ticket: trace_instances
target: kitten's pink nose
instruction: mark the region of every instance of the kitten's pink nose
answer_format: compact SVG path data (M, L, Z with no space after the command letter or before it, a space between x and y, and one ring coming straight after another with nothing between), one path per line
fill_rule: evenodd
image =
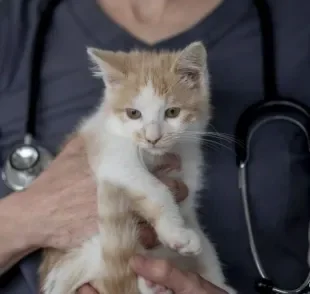
M149 143L155 145L162 137L162 135L159 124L155 123L151 123L147 125L145 129L145 140Z
M154 139L150 139L146 138L146 141L151 144L155 145L161 138L163 136L159 136L161 137L158 137Z

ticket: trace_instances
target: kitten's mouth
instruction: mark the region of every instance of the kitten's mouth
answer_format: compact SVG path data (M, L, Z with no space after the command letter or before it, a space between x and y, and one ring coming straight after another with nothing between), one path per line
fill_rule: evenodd
M170 148L169 149L166 145L165 147L161 146L152 145L146 144L142 144L142 146L141 147L146 151L154 155L162 155L168 152Z
M153 146L153 147L146 148L148 149L146 150L153 154L160 155L164 154L169 150L168 148L160 147Z

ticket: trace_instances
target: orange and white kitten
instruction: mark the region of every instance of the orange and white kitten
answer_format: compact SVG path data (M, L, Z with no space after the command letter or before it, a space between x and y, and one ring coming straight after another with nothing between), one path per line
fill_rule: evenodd
M173 52L146 52L142 51L114 52L91 48L86 51L96 67L95 74L103 79L106 87L103 101L97 110L81 124L78 132L84 137L90 165L96 180L98 194L99 234L78 247L65 253L46 249L40 272L42 294L73 294L80 285L90 282L102 294L157 294L158 286L148 286L142 277L137 277L129 267L128 261L134 254L139 253L169 259L179 268L197 272L206 279L231 293L237 293L226 284L215 249L203 232L198 223L195 210L199 190L202 184L201 174L203 161L200 146L200 136L204 132L210 118L210 100L206 50L201 42L190 43L184 50ZM189 197L178 207L170 190L154 176L150 172L167 152L175 153L181 158L182 170L170 175L182 179L189 188ZM138 228L135 213L148 220L155 229L163 245L151 250L144 250L138 239ZM172 291L166 290L166 294Z

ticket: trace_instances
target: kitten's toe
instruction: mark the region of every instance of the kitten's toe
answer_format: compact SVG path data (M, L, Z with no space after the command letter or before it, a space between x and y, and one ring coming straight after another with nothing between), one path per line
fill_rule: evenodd
M171 239L169 243L170 248L177 251L181 254L186 256L189 255L196 255L200 254L202 250L201 246L201 242L199 237L197 233L194 230L190 229L182 228L171 233Z
M161 218L159 222L156 225L155 229L157 233L159 240L165 245L178 252L183 255L197 255L202 251L201 245L201 241L199 235L192 229L186 228L182 226L176 225L167 219Z

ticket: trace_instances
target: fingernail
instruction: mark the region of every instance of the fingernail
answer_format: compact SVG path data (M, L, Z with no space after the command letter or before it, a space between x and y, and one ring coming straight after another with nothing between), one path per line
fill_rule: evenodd
M167 183L168 187L170 187L172 189L176 189L178 185L178 181L172 178L167 178Z
M154 287L155 284L152 282L148 280L145 280L147 286L150 287Z
M130 262L130 266L134 267L132 268L139 270L137 269L142 269L144 267L146 260L145 256L137 255L135 256L134 257L130 259L129 264Z
M173 188L174 193L178 193L179 191L179 181L175 179L173 179L173 181L171 185L172 190Z

